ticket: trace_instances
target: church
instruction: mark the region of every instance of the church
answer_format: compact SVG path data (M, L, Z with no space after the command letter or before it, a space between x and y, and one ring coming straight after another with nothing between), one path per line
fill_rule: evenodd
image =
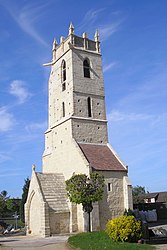
M43 66L50 66L51 70L48 85L48 127L45 133L45 147L42 159L42 172L36 172L34 164L32 167L32 175L26 204L25 205L25 219L27 230L27 234L45 237L60 233L83 232L87 230L87 215L82 209L82 205L77 205L69 202L67 195L65 184L65 180L71 178L73 174L84 174L89 175L94 171L99 172L105 177L105 185L103 199L93 204L93 210L91 214L91 231L103 230L108 220L123 214L126 209L132 208L132 187L128 177L128 168L121 160L109 143L108 138L107 123L105 105L105 97L99 34L97 30L93 40L89 39L87 32L83 33L82 37L75 35L72 22L69 27L69 32L67 38L60 37L60 44L54 39L52 51L52 61Z

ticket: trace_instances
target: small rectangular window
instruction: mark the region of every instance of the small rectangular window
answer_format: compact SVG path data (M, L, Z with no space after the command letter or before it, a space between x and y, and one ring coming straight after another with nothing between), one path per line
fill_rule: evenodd
M92 112L91 107L92 109L91 104L91 98L89 97L87 98L88 112L88 117L92 117Z
M62 116L65 117L65 105L63 101L62 106Z
M112 191L112 183L108 183L108 191Z

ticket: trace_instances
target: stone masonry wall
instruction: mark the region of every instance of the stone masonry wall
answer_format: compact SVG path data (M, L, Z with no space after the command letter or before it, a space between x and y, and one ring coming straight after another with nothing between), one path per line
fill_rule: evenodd
M27 234L36 235L44 237L50 235L50 230L48 212L48 206L43 199L43 197L37 180L35 172L33 170L32 175L29 190L27 200L25 206L25 222L27 229Z
M50 222L50 227L51 235L63 233L69 233L70 221L70 214L68 213L56 213L55 211L51 211L49 212Z
M79 142L96 143L100 144L101 143L106 144L108 141L107 132L107 128L105 120L104 122L100 121L87 120L81 119L77 118L79 119L73 119L72 121L72 125L73 137Z
M126 174L126 172L111 171L99 171L104 175L105 181L105 189L104 193L103 200L99 202L100 225L101 229L104 229L106 224L108 220L118 216L123 215L124 211L124 201L123 182L123 176L127 175ZM110 192L108 189L109 187L108 187L110 184Z
M49 112L49 128L53 127L57 122L61 120L63 116L62 104L64 101L65 107L65 116L68 116L73 114L73 96L72 91L73 87L72 80L72 62L71 64L72 56L72 52L68 50L68 53L64 54L63 58L60 58L52 67L49 82L49 108L48 106ZM64 59L66 63L66 81L65 86L66 84L66 88L63 92L62 90L62 63Z
M63 173L63 174L65 178L66 179L70 178L75 171L76 175L78 173L82 173L89 174L89 164L81 152L79 147L78 145L72 137L71 139L71 121L69 118L69 120L61 124L61 126L54 127L51 131L46 134L45 139L46 137L46 142L45 151L43 157L43 172L48 172L52 173L56 172L59 173Z

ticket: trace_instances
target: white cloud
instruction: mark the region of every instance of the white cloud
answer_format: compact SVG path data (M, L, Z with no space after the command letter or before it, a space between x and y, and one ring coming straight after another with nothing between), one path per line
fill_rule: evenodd
M137 109L139 105L139 107L144 110L148 109L153 113L162 113L163 110L159 109L157 111L157 107L163 107L162 103L165 103L167 95L167 91L166 84L167 75L166 68L162 67L161 68L158 72L154 70L150 74L145 76L139 83L135 84L134 85L135 81L130 85L126 85L128 91L130 92L125 92L125 94L116 104L118 108L118 105L120 110L124 109L125 107L131 110ZM125 75L122 75L123 79L125 79L125 82L129 81ZM135 67L134 65L134 69L135 71Z
M14 5L12 0L12 2L9 3L11 4L3 3L2 3L7 10L8 10L10 14L22 30L33 38L41 44L47 46L49 45L45 42L45 41L39 34L37 30L35 28L35 22L37 22L39 18L44 12L44 11L46 8L47 3L42 5L36 4L34 1L34 4L30 5L31 4L27 4L22 7Z
M10 89L9 91L11 95L13 95L18 98L20 104L24 103L31 95L28 90L27 90L25 86L25 82L20 80L13 80L10 85Z
M47 128L47 121L43 121L45 122L37 123L32 123L26 126L26 130L29 131L30 131L33 132L31 131L41 130L39 131L44 130Z
M80 24L78 25L76 29L78 30L76 31L79 31L91 26L97 19L100 13L104 11L106 9L102 8L100 9L94 10L92 9L87 12L84 17Z
M106 40L113 34L117 31L122 21L118 21L120 22L110 23L106 25L103 25L99 27L100 39L101 41L105 41Z
M4 107L3 107L1 108L0 109L0 132L5 132L11 129L12 129L13 126L15 122L14 119L13 115L7 111L8 110Z
M103 70L103 72L105 72L112 69L114 67L116 67L114 66L118 63L115 62L113 62L107 65L104 65Z
M11 158L8 153L4 152L0 152L0 163L10 160L11 160Z
M124 121L135 121L150 120L150 119L154 121L155 121L155 118L159 119L159 117L157 117L154 115L147 114L141 113L125 113L115 110L113 110L108 116L108 120L113 122Z
M97 28L98 28L100 35L100 40L103 41L108 39L111 35L117 31L120 25L123 21L124 20L121 16L121 19L119 16L115 17L116 16L113 12L109 13L108 14L106 19L106 15L104 15L104 13L106 9L105 8L101 8L99 9L95 9L97 10L92 9L87 12L84 17L80 24L77 27L77 31L82 31L86 29L87 31L90 30L94 30L94 33ZM120 12L119 12L120 14L122 13ZM109 17L110 15L110 18L107 18ZM114 19L117 18L117 20Z

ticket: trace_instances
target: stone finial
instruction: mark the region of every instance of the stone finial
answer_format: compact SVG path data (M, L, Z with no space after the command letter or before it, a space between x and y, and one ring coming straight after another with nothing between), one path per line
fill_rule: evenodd
M100 43L99 34L98 30L96 30L94 38L96 43L96 50L99 54L100 52Z
M69 31L69 35L74 34L74 27L72 23L73 22L70 22Z
M52 61L56 60L56 49L58 45L58 44L55 38L54 39L52 49Z
M36 167L34 163L32 166L32 171L36 172L35 171Z
M87 39L88 37L88 35L85 31L82 36L83 38Z
M52 48L52 52L54 50L56 50L56 48L58 45L58 44L55 38L54 39Z
M62 35L60 38L60 43L61 45L64 41L64 37Z
M99 42L99 33L97 29L94 36L95 42Z

